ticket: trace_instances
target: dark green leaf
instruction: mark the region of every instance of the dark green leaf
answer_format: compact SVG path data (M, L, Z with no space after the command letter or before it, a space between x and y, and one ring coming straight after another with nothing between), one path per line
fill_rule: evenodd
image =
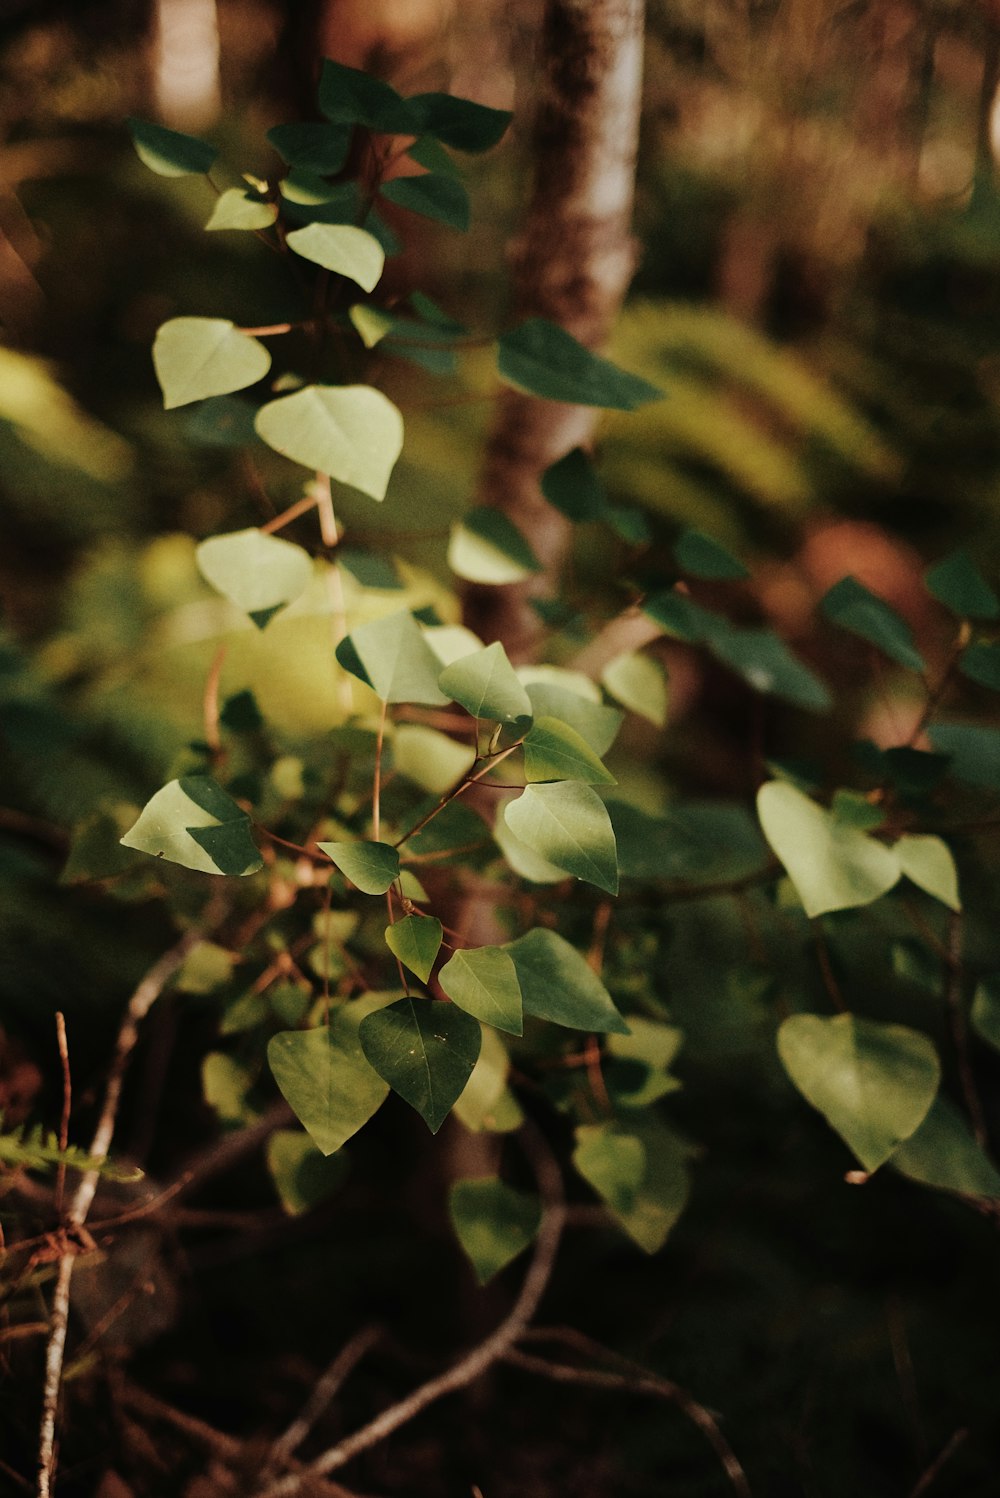
M297 1130L276 1130L267 1141L266 1152L267 1167L284 1210L291 1216L304 1214L334 1193L346 1178L349 1168L348 1156L340 1153L326 1158L315 1146L308 1135Z
M749 571L742 563L711 537L695 529L688 529L683 532L674 546L674 555L678 565L690 575L707 580L739 580L749 577Z
M204 141L137 118L129 118L128 127L137 153L144 164L159 175L169 177L207 174L218 156L215 148Z
M392 178L381 187L381 195L398 206L463 232L469 228L471 211L467 192L461 181L454 177L435 173Z
M460 1245L472 1264L478 1283L484 1285L532 1243L538 1231L541 1215L538 1201L510 1187L496 1177L484 1177L456 1182L449 1192L449 1214Z
M494 109L472 101L442 93L427 93L410 97L406 102L417 126L417 133L427 133L454 149L471 154L481 153L498 143L506 131L512 117L509 112Z
M769 629L726 625L712 633L708 645L713 655L741 677L748 685L761 694L774 697L811 711L827 711L833 703L830 692L822 681L790 651L781 638Z
M934 597L958 617L964 618L992 620L1000 618L1000 600L978 570L965 550L958 549L929 569L925 575L926 587Z
M932 724L928 730L928 735L935 750L950 757L949 772L957 778L970 784L994 791L1000 791L1000 729L975 724L953 723Z
M960 657L959 668L966 677L994 691L1000 691L1000 642L981 642L970 644Z
M830 589L821 602L821 611L830 621L875 645L898 664L918 672L925 671L925 662L915 647L911 630L905 622L890 606L852 577L848 575Z
M325 123L292 123L276 126L267 132L267 139L288 165L323 175L332 175L341 171L346 162L351 140L351 129L349 125L337 125Z
M995 975L986 978L977 985L970 1016L972 1027L980 1037L996 1050L1000 1051L1000 976Z
M381 1077L423 1117L432 1133L436 1133L469 1080L480 1051L482 1033L478 1021L454 1005L432 1000L406 998L368 1016L361 1024L359 1035L365 1056Z
M629 1028L615 1006L604 985L582 955L561 936L546 928L535 928L505 947L514 962L521 989L524 1013L570 1028L599 1033L630 1034Z
M501 378L514 387L544 398L566 403L630 411L662 397L663 392L640 377L631 374L590 351L559 326L541 317L527 321L499 339L498 367Z
M569 452L546 470L541 479L541 490L546 500L573 522L590 522L603 518L608 507L604 488L590 459L583 449L578 447Z
M1000 1174L974 1137L964 1116L945 1097L938 1097L918 1129L892 1154L890 1164L907 1177L926 1185L981 1199L994 1200L1000 1197Z
M421 131L419 120L395 89L388 84L366 73L326 58L323 63L318 99L320 110L329 121L339 124L359 124L379 132L419 135Z

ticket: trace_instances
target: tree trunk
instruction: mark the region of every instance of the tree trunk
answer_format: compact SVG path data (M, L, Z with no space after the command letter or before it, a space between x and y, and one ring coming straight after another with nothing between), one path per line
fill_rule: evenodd
M635 250L630 231L640 108L643 19L643 0L546 0L539 53L540 97L534 127L534 185L524 227L511 252L516 315L546 317L592 348L605 342L634 270ZM488 642L500 639L514 659L531 656L539 625L529 599L552 592L570 538L568 523L543 500L538 483L546 468L574 447L590 444L596 415L590 408L561 405L505 389L500 398L479 487L479 502L500 509L524 533L543 567L532 581L500 587L469 585L465 595L465 622Z

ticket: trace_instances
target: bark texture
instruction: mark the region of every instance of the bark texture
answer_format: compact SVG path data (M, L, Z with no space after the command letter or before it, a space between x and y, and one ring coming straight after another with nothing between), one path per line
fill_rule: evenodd
M630 231L640 108L643 20L643 0L545 0L539 51L540 95L533 132L534 185L522 233L511 248L516 317L545 316L591 348L606 340L634 270L635 248ZM488 642L500 639L513 659L530 657L539 630L529 598L550 593L568 544L568 524L542 497L538 483L545 469L575 446L589 446L597 413L585 407L561 405L505 389L500 398L480 481L478 502L501 509L529 540L544 570L530 581L503 587L469 586L465 599L465 621Z

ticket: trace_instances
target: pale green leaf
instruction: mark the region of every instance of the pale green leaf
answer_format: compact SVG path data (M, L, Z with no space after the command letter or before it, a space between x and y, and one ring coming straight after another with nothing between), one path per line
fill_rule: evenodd
M174 981L174 986L179 992L198 995L209 994L230 981L237 958L236 954L210 941L199 941L188 953Z
M778 1030L778 1052L792 1083L832 1126L870 1173L884 1163L902 1142L915 1132L929 1111L939 1085L940 1067L934 1047L928 1036L903 1026L885 1024L845 1013L830 1018L801 1013L784 1021Z
M1000 1173L975 1139L964 1116L946 1098L939 1096L918 1128L893 1154L889 1163L904 1175L922 1184L985 1200L1000 1199Z
M629 1027L615 1006L606 988L581 953L557 933L545 928L535 928L505 947L514 962L521 990L524 1013L567 1027L597 1033L630 1034Z
M449 568L466 581L499 586L521 581L541 570L540 564L524 536L499 509L483 506L470 511L461 523L452 528L447 557Z
M249 817L210 777L188 776L170 782L153 796L129 831L121 838L122 845L188 868L212 874L247 875L257 872L263 864L251 834Z
M668 692L666 675L660 663L649 655L639 652L629 652L617 656L607 663L601 673L601 680L608 693L625 707L659 727L663 727L666 723L668 704Z
M503 802L497 808L497 813L493 828L493 837L513 872L521 878L537 884L550 884L561 883L570 877L565 871L541 857L514 835L504 819L503 812L507 802Z
M263 628L273 615L303 593L313 576L312 558L301 547L255 528L211 537L199 544L196 552L197 566L209 584L247 613L258 627Z
M523 743L525 778L530 783L571 780L592 784L616 784L615 780L583 737L568 724L554 717L544 716L535 720Z
M905 835L896 842L893 850L897 855L902 873L920 888L956 912L961 910L957 871L950 849L940 838L928 835Z
M396 406L380 392L369 386L326 386L312 385L266 404L258 413L255 424L259 436L272 448L307 468L316 470L381 501L402 448L403 420Z
M368 995L333 1009L329 1027L283 1032L273 1037L268 1046L268 1060L279 1089L323 1155L333 1154L373 1116L389 1093L386 1083L375 1073L363 1054L358 1037L359 1025L371 1011L372 1000ZM374 1002L385 1003L383 995Z
M589 1125L577 1127L573 1163L575 1168L615 1213L625 1214L632 1210L646 1171L645 1150L640 1140L623 1132L615 1125Z
M439 687L451 699L457 702L476 718L487 718L495 721L512 724L531 717L531 702L526 690L518 678L500 642L496 642L449 665L439 677Z
M269 372L272 357L261 342L239 331L229 320L203 317L178 317L159 326L153 345L153 363L163 395L165 409L172 409L197 400L238 390L256 383Z
M360 285L366 291L371 292L378 283L384 268L385 252L377 239L365 230L352 225L315 222L287 234L287 244L297 254Z
M367 894L378 895L385 893L400 874L399 855L395 848L381 841L364 841L354 842L332 841L318 843L319 847L335 865L358 889Z
M409 915L389 926L385 931L385 939L389 948L398 959L424 982L428 981L442 941L443 929L441 923L436 918L416 915Z
M337 658L343 666L366 681L383 701L389 703L405 702L439 706L447 705L450 700L439 688L440 662L428 644L411 613L401 610L356 628L336 649Z
M452 1004L426 999L405 998L365 1018L359 1032L365 1056L381 1077L423 1117L432 1133L436 1133L468 1083L480 1051L482 1032L477 1020Z
M785 868L808 915L812 918L830 911L852 908L873 902L894 886L900 877L900 864L895 850L836 818L789 783L773 781L761 787L756 801L761 825L768 843Z
M509 952L503 948L488 946L457 950L439 972L438 980L443 991L455 1004L485 1023L518 1036L523 1032L523 1013L521 992L516 966Z
M454 1113L464 1127L472 1132L490 1131L505 1132L518 1126L520 1110L507 1086L510 1064L508 1054L500 1037L495 1030L487 1026L482 1032L482 1045L480 1054L468 1083L454 1106Z
M217 200L212 212L205 225L206 231L240 231L244 232L259 231L274 224L278 216L277 204L264 201L251 190L233 187L224 191Z
M505 807L504 818L514 835L545 860L613 895L618 891L618 870L614 832L604 802L588 785L565 781L549 784L529 785L521 795Z
M533 671L531 674L519 673L525 682L535 719L554 718L572 728L599 757L607 752L616 737L624 718L620 711L601 702L592 682L586 683L595 693L594 699L585 696L574 679L575 673L560 673L540 678Z
M440 795L455 785L471 770L476 758L475 750L471 745L451 738L439 731L416 723L397 726L393 739L393 762L395 770L429 793Z

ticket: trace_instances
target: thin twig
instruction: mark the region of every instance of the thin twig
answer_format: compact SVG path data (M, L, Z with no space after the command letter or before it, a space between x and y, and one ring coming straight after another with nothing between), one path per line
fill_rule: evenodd
M822 979L829 998L835 1009L842 1014L847 1008L832 966L821 920L818 916L811 921L815 949Z
M439 1376L431 1379L317 1458L302 1474L290 1474L265 1489L257 1498L285 1498L299 1492L305 1479L339 1469L358 1455L376 1445L441 1398L473 1383L507 1355L525 1332L538 1307L552 1273L564 1225L565 1209L562 1182L558 1167L540 1135L531 1126L523 1126L520 1136L532 1161L545 1209L533 1257L518 1297L510 1313L490 1335Z
M520 748L522 741L520 740L498 754L491 756L480 770L463 778L459 785L443 795L435 806L411 828L398 839L394 845L397 849L422 830L454 800L472 786L480 781L503 760Z
M59 1137L59 1147L60 1155L65 1157L68 1146L68 1136L72 1099L72 1088L67 1035L64 1015L57 1011L55 1017L58 1052L62 1069L63 1101ZM65 1158L63 1158L58 1166L55 1194L55 1210L57 1218L61 1220L63 1211L66 1171Z
M294 503L259 527L260 531L264 534L272 534L276 532L311 510L317 508L319 501L318 495L314 491Z
M227 652L227 645L221 645L215 653L206 678L203 695L203 730L205 742L208 747L213 763L218 762L223 756L223 752L220 731L220 713L219 698L221 674Z
M622 1357L582 1334L568 1329L547 1329L535 1328L526 1337L532 1341L555 1341L571 1347L590 1357L613 1361L621 1367L621 1372L586 1369L554 1362L515 1349L508 1354L505 1361L557 1381L605 1389L644 1394L674 1403L704 1434L712 1446L735 1491L743 1498L752 1498L746 1474L712 1414L682 1387Z
M329 1406L355 1367L380 1338L381 1330L377 1327L367 1327L360 1331L346 1343L314 1386L302 1410L272 1446L265 1466L265 1476L273 1469L287 1466L290 1459Z
M203 934L192 928L147 971L130 998L119 1032L105 1090L101 1113L88 1151L92 1160L106 1159L113 1139L124 1078L142 1020ZM72 1275L78 1249L70 1238L61 1257L53 1300L46 1356L37 1468L37 1498L50 1498L55 1464L57 1414L65 1353ZM84 1173L75 1191L66 1214L66 1229L72 1234L82 1228L90 1211L100 1177L99 1169Z
M967 1439L970 1431L966 1428L959 1428L953 1434L942 1450L921 1476L909 1494L909 1498L921 1498L928 1490L946 1463L962 1443Z

